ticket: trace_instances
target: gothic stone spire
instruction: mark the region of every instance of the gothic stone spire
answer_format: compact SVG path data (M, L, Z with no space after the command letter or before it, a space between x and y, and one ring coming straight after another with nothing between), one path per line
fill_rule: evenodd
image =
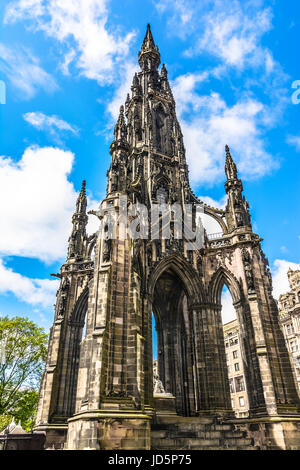
M237 169L236 165L233 160L231 155L230 150L228 145L226 145L225 148L226 155L225 172L228 180L235 179L237 179Z
M152 71L157 69L160 64L160 54L157 45L155 45L149 24L148 23L146 34L140 51L138 57L140 66L143 71Z
M228 194L228 201L226 209L226 217L228 226L231 231L239 227L246 226L251 227L251 221L249 211L249 205L242 193L243 189L242 181L237 176L237 168L235 163L231 155L228 145L226 145L225 150L226 154L225 171L227 179L225 186L226 193Z
M86 180L83 180L81 190L79 195L77 199L76 206L76 213L79 214L86 214L87 201L85 187L86 189Z
M84 243L87 237L86 232L86 226L88 221L88 217L86 213L87 203L86 190L85 192L86 182L87 181L83 180L81 190L76 203L76 210L72 217L72 221L73 227L71 235L68 240L69 244L68 251L68 259L75 258L82 258L84 254Z

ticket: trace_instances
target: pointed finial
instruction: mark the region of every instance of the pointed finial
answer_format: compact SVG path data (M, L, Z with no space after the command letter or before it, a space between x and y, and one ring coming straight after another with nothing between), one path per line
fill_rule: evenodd
M148 24L146 34L143 41L141 49L139 53L139 63L143 71L148 71L157 69L160 63L160 54L158 48L155 44L151 31L150 24Z
M85 196L86 194L86 190L85 192L86 186L86 180L83 180L81 189L80 194Z
M79 214L79 213L84 214L86 213L87 200L86 195L86 180L83 180L81 189L79 195L77 199L76 206L76 213Z
M120 109L119 116L117 122L115 126L114 133L114 141L116 142L122 140L126 140L127 132L127 128L125 120L124 111L124 106L122 105L121 104Z
M121 104L119 112L119 116L117 125L125 125L124 108L123 104L122 106Z
M150 25L148 22L145 38L143 39L142 50L147 50L154 49L155 47L155 45L151 30Z
M229 147L226 143L225 147L226 157L225 168L225 172L228 180L229 179L236 179L237 177L237 170L236 165L233 160L230 151Z
M166 78L168 74L165 64L163 64L162 67L161 72L161 76L164 78Z
M137 73L135 73L133 77L133 81L132 85L133 87L137 87L139 86L139 82Z

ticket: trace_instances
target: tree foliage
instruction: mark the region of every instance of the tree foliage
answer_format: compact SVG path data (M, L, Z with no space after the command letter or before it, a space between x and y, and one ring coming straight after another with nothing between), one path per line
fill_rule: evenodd
M48 337L42 328L38 327L35 323L26 318L18 317L9 318L5 316L0 318L0 414L5 422L5 416L14 416L16 421L21 419L22 425L26 428L31 426L34 413L37 405L38 395L38 390L46 358L47 350L47 341Z

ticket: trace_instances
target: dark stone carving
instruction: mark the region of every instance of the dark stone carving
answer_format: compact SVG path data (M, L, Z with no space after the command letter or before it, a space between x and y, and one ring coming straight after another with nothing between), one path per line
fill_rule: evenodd
M60 296L58 309L57 314L58 317L60 318L64 317L66 306L68 294L70 287L70 283L67 277L65 277L62 283L60 290Z
M244 248L242 251L242 257L244 266L246 281L248 289L248 293L254 293L255 291L254 279L253 274L252 267L252 263L250 254L248 250Z
M111 257L112 244L112 240L110 239L108 239L103 241L103 256L102 258L104 263L106 263L110 261Z

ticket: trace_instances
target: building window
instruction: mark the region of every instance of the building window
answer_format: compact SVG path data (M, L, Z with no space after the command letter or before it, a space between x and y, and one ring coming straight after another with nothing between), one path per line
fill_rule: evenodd
M234 388L233 379L230 379L229 381L230 389L230 393L234 393L235 392Z
M229 347L229 343L227 341L225 345L227 349Z
M236 350L234 351L233 352L233 358L237 358L238 356L238 351Z
M290 348L291 352L296 352L298 350L298 346L296 341L290 341Z
M239 363L235 363L234 366L235 371L239 371L240 370L239 367Z
M245 402L243 397L239 397L239 404L242 408L243 407L245 406Z
M293 325L292 324L288 324L287 326L286 324L286 330L288 335L292 334L293 333L294 333Z
M245 386L243 377L239 377L235 379L236 391L238 392L245 391Z

